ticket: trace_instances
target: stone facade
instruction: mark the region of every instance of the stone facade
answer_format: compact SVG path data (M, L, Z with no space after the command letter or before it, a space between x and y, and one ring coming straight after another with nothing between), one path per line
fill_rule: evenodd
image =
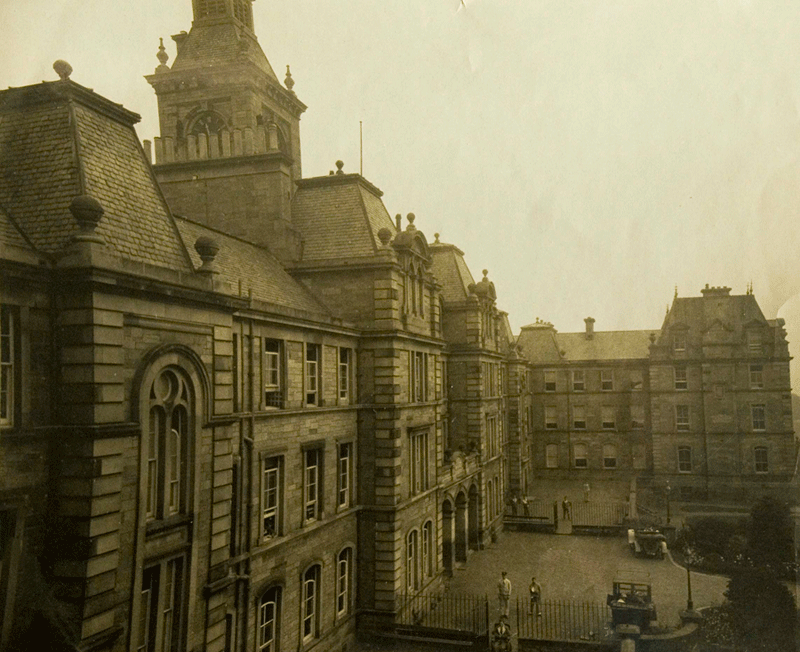
M788 349L782 320L766 320L751 292L733 297L729 288L705 288L701 297L675 298L660 329L649 331L594 332L594 320L588 317L586 332L558 334L551 324L542 321L523 327L519 342L531 365L531 374L534 474L536 478L637 481L683 500L733 499L750 500L765 492L784 492L792 475L796 449L791 420L791 393Z
M439 273L436 259L449 246L429 243L412 216L389 218L378 188L356 173L301 179L299 119L305 107L295 95L290 74L281 85L255 39L249 0L195 1L192 31L175 36L179 52L171 68L162 49L151 82L158 98L161 130L152 159L149 143L139 144L133 128L139 117L72 81L61 65L61 81L0 92L0 198L1 278L0 493L0 647L50 645L87 650L343 650L352 644L357 630L391 625L408 595L441 590L449 574L499 534L509 482L523 486L527 460L509 463L509 451L524 449L526 404L523 366L491 282L467 283Z

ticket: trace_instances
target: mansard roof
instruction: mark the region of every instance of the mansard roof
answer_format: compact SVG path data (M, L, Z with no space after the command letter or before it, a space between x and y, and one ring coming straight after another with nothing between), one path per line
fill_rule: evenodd
M476 285L473 277L464 259L464 252L453 244L439 243L438 236L436 241L428 246L432 260L432 271L437 280L442 287L442 297L446 303L458 303L466 301L470 295L470 286Z
M200 268L202 264L199 254L195 251L194 244L201 237L209 237L220 247L213 261L219 279L229 284L238 295L240 287L242 296L252 296L253 299L278 306L304 312L330 316L330 312L300 283L293 279L284 269L279 261L266 249L181 217L176 217L176 223L196 268Z
M147 162L133 126L139 120L139 116L67 79L1 91L0 97L0 205L29 242L39 252L52 254L62 250L79 228L69 209L72 199L79 195L90 194L101 204L105 212L96 230L111 251L127 259L178 270L191 270L191 263Z
M303 239L302 264L311 261L331 261L372 256L382 248L379 233L382 229L388 229L392 238L397 232L397 227L392 221L382 201L382 192L358 174L336 174L328 176L304 179L299 182L292 206L292 218Z

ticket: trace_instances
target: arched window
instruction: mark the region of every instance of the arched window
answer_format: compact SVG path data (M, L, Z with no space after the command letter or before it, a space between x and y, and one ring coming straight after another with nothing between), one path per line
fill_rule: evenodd
M406 550L406 580L407 590L410 592L417 590L419 587L419 562L418 539L417 531L413 530L407 535Z
M281 587L272 587L263 594L259 602L258 631L258 652L276 652L279 648L279 633L281 606Z
M302 638L304 642L312 639L318 636L320 583L321 569L320 565L314 565L303 573L302 590L301 629Z
M433 562L434 556L433 552L434 548L433 529L433 524L431 520L427 520L423 526L422 533L422 571L425 577L433 577Z
M351 596L352 548L346 548L341 551L337 557L337 567L336 572L337 576L336 599L336 610L338 617L349 612L352 599Z
M148 520L162 519L176 514L185 513L187 509L187 492L189 481L190 432L192 428L193 394L189 382L177 368L168 367L159 372L149 389L149 420L146 444L147 459L146 476L146 512Z

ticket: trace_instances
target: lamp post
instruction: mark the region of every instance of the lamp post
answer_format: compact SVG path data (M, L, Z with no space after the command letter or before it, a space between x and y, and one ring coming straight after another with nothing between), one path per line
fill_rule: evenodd
M693 611L693 605L691 585L691 579L690 570L687 565L687 591L688 595L687 602L687 611Z
M667 519L667 524L670 524L671 521L670 502L671 487L668 479L665 487L666 495Z

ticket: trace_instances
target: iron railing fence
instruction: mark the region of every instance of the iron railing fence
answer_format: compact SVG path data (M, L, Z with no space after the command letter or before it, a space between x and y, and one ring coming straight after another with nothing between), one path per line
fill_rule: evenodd
M411 626L470 633L480 636L486 635L489 628L489 604L487 596L460 594L429 593L431 594L403 594L399 596L396 625Z
M600 603L559 600L547 600L540 602L538 610L524 598L516 598L516 633L519 638L550 641L602 641L610 635L611 612L607 605Z

